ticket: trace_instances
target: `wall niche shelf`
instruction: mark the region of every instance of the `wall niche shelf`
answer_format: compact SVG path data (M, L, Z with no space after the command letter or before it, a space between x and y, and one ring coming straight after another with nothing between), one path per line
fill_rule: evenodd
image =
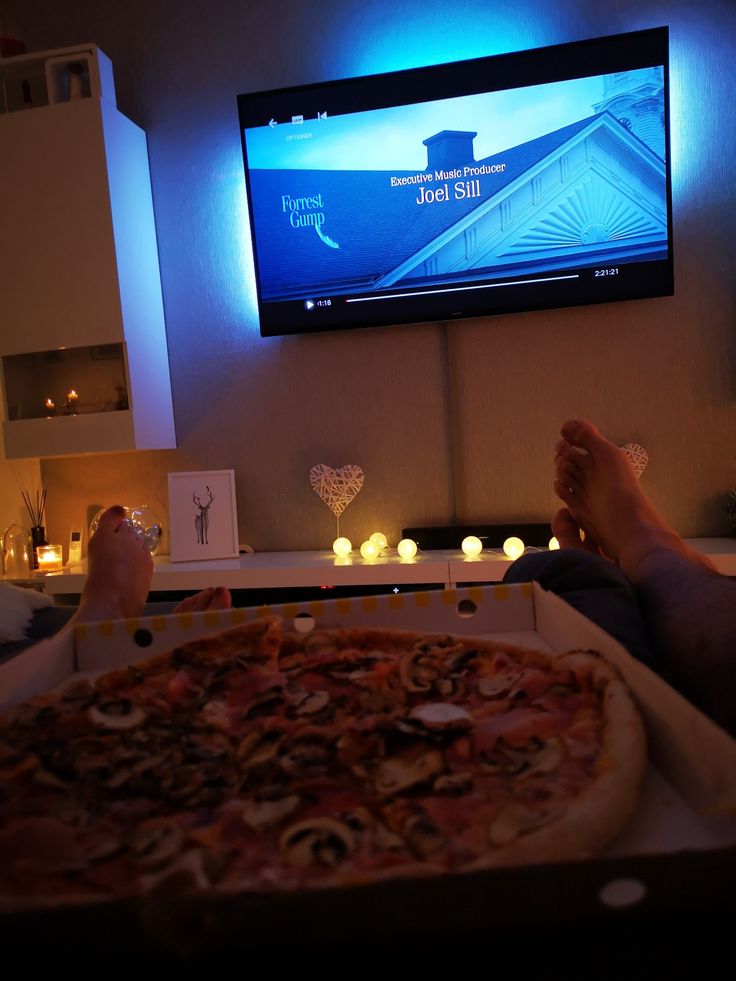
M0 329L0 361L5 413L3 432L7 458L56 456L93 452L172 448L176 446L159 268L145 133L116 109L111 62L94 44L0 60L1 103L0 108L0 185L3 195L3 231L0 237L0 294L3 298L3 317Z
M20 55L0 61L0 113L9 113L91 97L103 98L112 105L116 104L113 71L111 61L96 45L88 44L50 51Z

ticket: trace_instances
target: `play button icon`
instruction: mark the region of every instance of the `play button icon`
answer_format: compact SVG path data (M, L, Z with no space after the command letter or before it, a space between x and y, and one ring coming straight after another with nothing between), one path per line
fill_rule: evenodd
M313 309L315 305L314 301L310 300L306 300L305 303L305 309L309 311Z

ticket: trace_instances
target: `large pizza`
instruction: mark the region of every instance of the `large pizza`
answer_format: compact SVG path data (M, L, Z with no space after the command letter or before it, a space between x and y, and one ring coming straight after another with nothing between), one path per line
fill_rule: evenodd
M201 639L91 681L83 680L20 705L0 719L0 901L6 907L129 896L167 888L240 892L321 888L398 876L429 875L514 864L582 858L598 852L625 824L635 808L646 756L642 724L617 671L596 654L577 652L551 655L490 640L381 630L319 629L305 635L286 632L278 618L266 618Z

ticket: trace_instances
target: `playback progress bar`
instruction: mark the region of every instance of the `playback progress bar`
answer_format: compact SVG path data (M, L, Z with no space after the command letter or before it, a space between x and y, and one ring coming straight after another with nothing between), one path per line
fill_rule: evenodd
M520 285L533 285L539 283L546 283L567 280L572 280L580 278L579 273L560 276L524 279L499 283L493 283L468 286L450 287L430 290L389 294L347 299L346 303L370 302L383 300L441 294L455 292L465 292L473 290L480 290Z

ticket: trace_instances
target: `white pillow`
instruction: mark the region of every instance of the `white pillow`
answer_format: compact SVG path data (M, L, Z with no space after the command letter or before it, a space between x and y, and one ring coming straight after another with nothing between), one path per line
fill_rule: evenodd
M52 605L52 601L50 597L30 588L20 588L5 582L0 582L0 643L25 639L34 610Z

